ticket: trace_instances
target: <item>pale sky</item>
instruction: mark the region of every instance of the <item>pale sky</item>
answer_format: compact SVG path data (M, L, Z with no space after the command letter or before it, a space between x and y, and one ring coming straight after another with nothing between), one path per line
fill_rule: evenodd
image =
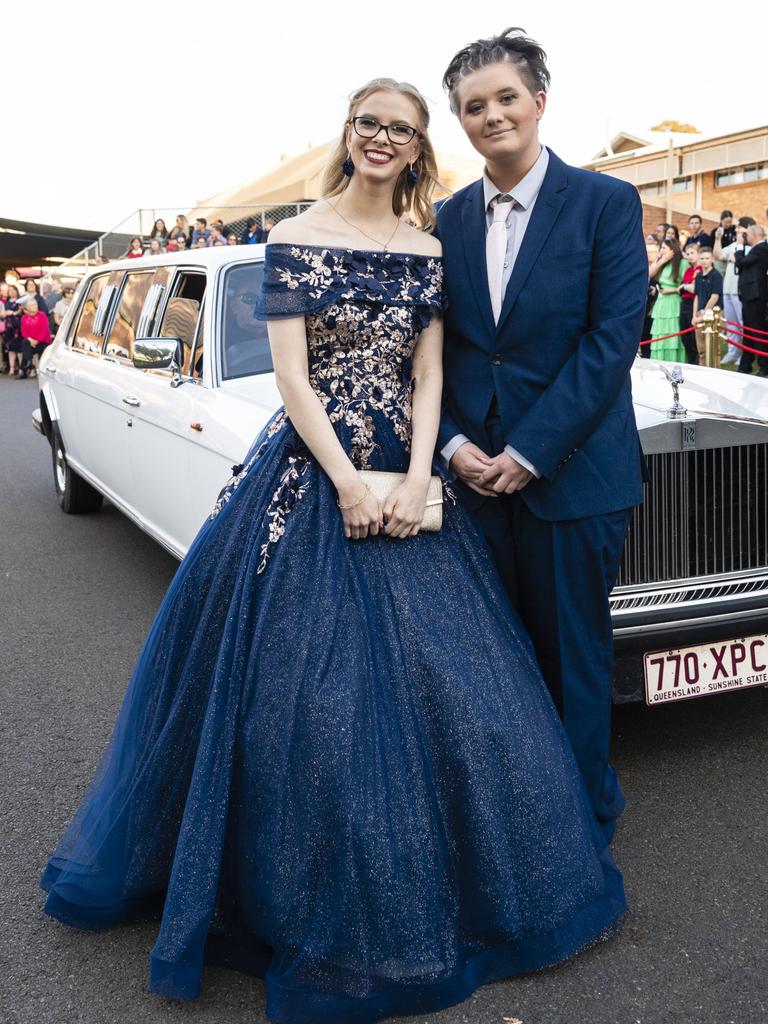
M665 118L690 123L709 135L768 123L763 54L768 46L768 24L763 0L737 4L724 0L655 5L587 0L579 4L556 2L517 5L495 1L434 5L395 0L380 4L248 0L130 0L37 0L12 33L13 17L5 17L0 69L5 105L4 136L19 133L19 142L4 141L0 158L0 216L79 227L112 228L139 207L182 210L227 187L247 182L272 169L283 154L293 155L340 134L348 93L373 77L385 76L412 81L431 101L433 142L438 150L474 157L441 89L441 76L452 55L468 42L519 24L545 47L553 80L540 138L570 164L587 161L621 128L642 135Z

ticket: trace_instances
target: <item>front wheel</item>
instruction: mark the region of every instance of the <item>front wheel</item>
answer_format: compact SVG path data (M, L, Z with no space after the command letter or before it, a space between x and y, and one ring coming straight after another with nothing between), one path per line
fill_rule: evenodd
M54 424L51 437L53 470L55 489L60 506L65 513L76 514L95 512L100 509L103 501L103 495L75 472L68 464L63 440L58 429Z

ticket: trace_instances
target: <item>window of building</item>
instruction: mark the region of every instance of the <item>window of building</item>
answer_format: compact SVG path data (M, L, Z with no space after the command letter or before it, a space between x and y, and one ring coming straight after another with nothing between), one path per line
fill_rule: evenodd
M641 197L651 197L663 194L664 184L663 182L654 182L638 186L638 191Z
M686 192L692 190L692 176L683 176L681 177L677 177L673 179L672 192Z
M731 168L715 172L715 187L744 184L760 180L768 180L768 161L736 168Z

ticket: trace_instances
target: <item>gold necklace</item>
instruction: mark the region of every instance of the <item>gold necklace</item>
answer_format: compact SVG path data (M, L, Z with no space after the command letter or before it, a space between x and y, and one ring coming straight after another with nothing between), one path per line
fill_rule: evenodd
M389 246L393 239L400 225L400 219L396 217L396 224L393 231L385 243L383 243L378 239L370 235L345 217L330 200L327 200L328 204L335 213L345 222L367 238L373 241L378 245L383 246L383 252L389 252Z

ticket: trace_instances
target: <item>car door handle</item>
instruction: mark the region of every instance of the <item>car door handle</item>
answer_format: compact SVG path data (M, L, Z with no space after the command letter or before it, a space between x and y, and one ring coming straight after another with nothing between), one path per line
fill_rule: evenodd
M133 407L139 407L141 404L140 400L132 396L125 396L122 400L123 403Z
M46 367L44 372L49 375L55 375L57 371L57 367Z

